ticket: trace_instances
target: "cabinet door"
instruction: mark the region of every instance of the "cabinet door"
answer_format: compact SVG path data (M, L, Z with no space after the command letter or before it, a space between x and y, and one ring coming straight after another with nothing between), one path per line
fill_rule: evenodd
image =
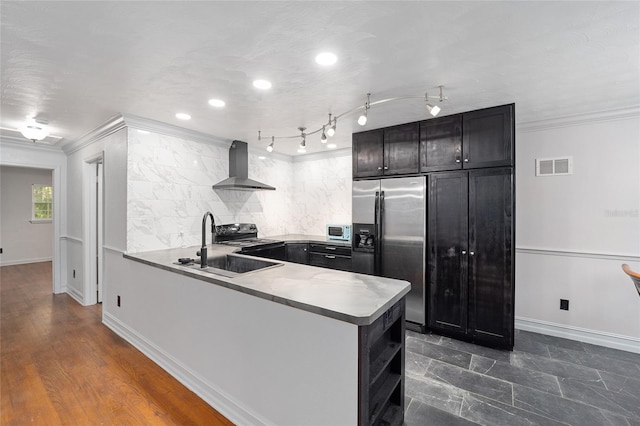
M352 136L352 147L353 153L352 157L353 165L353 178L362 177L381 176L383 173L384 160L383 151L383 130L379 129L365 132L355 133Z
M479 110L463 114L463 165L465 169L507 166L513 166L513 158L515 131L513 122L514 118L514 104Z
M513 347L514 284L513 275L514 267L513 244L514 239L513 218L513 173L511 168L497 168L487 170L469 171L469 323L470 333L475 340L509 349Z
M467 279L465 266L468 255L467 245L468 239L467 195L468 191L467 172L453 172L451 173L436 173L429 176L428 229L429 293L430 291L428 315L430 328L457 334L465 334L467 330Z
M286 260L290 262L304 264L308 264L308 243L286 243Z
M420 172L426 172L462 169L462 115L459 114L426 120L420 123Z
M384 129L384 162L383 169L384 175L410 174L419 172L419 123L409 123Z

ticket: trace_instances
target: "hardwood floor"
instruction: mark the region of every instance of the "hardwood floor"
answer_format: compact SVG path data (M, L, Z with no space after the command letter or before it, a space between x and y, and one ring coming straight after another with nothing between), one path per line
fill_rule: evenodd
M51 262L0 267L0 350L1 354L0 411L0 425L42 424L167 425L232 425L229 421L149 359L101 323L101 309L99 305L83 307L66 294L52 295Z

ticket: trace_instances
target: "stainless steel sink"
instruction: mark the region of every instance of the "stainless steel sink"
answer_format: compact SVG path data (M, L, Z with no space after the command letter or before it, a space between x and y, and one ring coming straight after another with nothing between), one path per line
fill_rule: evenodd
M234 277L251 272L258 271L283 265L282 263L269 261L250 257L229 254L215 257L209 257L207 260L208 267L202 269L198 262L185 266L205 272L230 277Z

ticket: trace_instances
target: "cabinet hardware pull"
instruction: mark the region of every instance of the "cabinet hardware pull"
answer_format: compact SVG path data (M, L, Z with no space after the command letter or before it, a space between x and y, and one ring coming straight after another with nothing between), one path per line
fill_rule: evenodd
M460 252L464 255L467 253L466 250L462 250L462 252Z
M384 166L384 170L388 170L389 169L388 166Z
M459 158L456 158L455 161L456 163L460 163L461 162Z
M325 258L330 259L335 259L336 257L332 255L325 255Z
M325 246L327 247L324 247L328 250L336 250L336 247Z
M470 251L470 255L473 256L475 255L475 252L474 251Z
M467 155L464 160L465 163L468 163L469 161L469 159Z
M376 168L379 170L382 170L382 167L380 166Z

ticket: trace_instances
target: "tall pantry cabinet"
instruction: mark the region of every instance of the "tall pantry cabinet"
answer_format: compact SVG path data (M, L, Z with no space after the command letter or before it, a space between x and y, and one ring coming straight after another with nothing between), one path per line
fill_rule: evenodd
M514 319L514 192L514 111L513 104L465 113L456 118L446 117L426 125L421 133L421 146L430 147L426 152L443 152L447 155L437 155L438 162L422 161L432 170L449 170L428 174L427 238L428 250L427 280L429 288L427 312L428 326L431 330L488 345L509 349L513 349Z

